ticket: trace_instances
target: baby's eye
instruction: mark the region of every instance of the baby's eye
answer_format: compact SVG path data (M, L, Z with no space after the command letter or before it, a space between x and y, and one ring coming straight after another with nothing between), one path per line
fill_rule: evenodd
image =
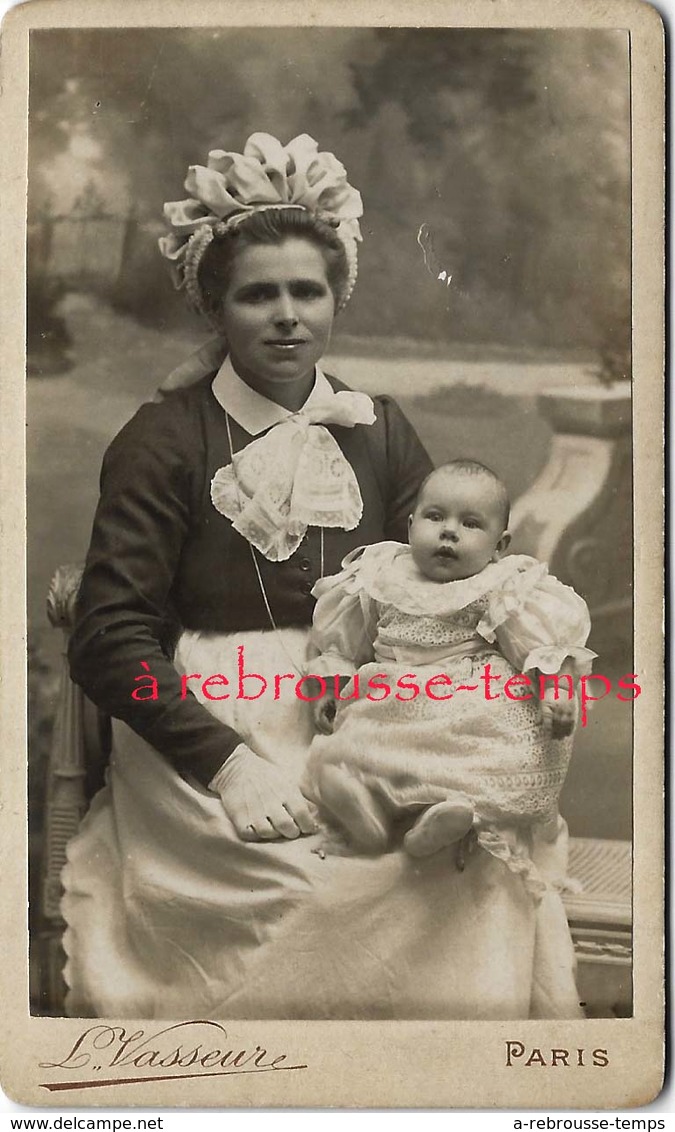
M464 524L467 528L472 529L482 529L482 524L476 519L469 518L464 520Z
M428 511L425 517L433 522L438 522L442 521L443 516L440 512L436 511Z

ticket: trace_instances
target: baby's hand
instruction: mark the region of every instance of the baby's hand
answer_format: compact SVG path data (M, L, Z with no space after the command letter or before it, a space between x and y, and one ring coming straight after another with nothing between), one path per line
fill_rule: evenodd
M313 713L315 730L321 734L330 735L333 730L336 711L336 702L334 697L328 693L313 704Z
M547 689L541 702L541 709L543 726L546 736L553 739L560 739L571 735L575 727L577 715L577 704L576 697L569 699L555 699L554 688Z

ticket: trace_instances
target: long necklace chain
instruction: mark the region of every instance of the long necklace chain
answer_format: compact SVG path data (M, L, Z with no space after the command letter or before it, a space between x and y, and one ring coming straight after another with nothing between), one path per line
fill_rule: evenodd
M283 650L293 665L301 674L304 670L305 664L299 665L288 649L283 636L275 620L264 584L257 556L255 547L247 540L260 591L270 624L279 641ZM243 496L234 464L234 452L229 415L225 410L225 417L233 476L241 507L243 500ZM320 576L324 577L324 528L320 526Z

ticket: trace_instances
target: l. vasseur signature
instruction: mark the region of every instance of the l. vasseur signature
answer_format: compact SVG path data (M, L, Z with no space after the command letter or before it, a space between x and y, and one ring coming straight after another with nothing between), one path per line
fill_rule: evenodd
M42 1083L42 1087L54 1091L146 1081L169 1080L186 1077L226 1075L307 1069L307 1064L292 1063L288 1054L271 1052L259 1045L239 1048L229 1039L226 1029L219 1023L207 1020L191 1020L172 1025L155 1032L118 1026L100 1025L91 1026L82 1032L62 1060L39 1062L40 1069L82 1070L87 1078L80 1080L70 1079ZM115 1070L114 1076L109 1079L88 1076L105 1070ZM132 1069L154 1070L139 1077L128 1073Z

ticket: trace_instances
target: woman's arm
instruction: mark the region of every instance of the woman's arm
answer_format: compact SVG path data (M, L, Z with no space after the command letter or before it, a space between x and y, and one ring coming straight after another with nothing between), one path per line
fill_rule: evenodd
M182 404L144 405L113 442L105 455L101 477L101 493L77 606L77 619L69 650L72 676L93 702L109 714L124 721L182 771L188 771L206 785L241 740L235 731L215 719L189 691L184 694L181 680L161 643L166 633L168 601L190 521L194 477L197 473L199 433L188 417L182 418ZM153 699L149 676L157 681L157 696Z
M386 492L387 510L384 539L408 543L408 520L423 481L433 469L432 463L417 434L395 400L387 396L378 398L384 412L386 445L384 468L386 475Z

